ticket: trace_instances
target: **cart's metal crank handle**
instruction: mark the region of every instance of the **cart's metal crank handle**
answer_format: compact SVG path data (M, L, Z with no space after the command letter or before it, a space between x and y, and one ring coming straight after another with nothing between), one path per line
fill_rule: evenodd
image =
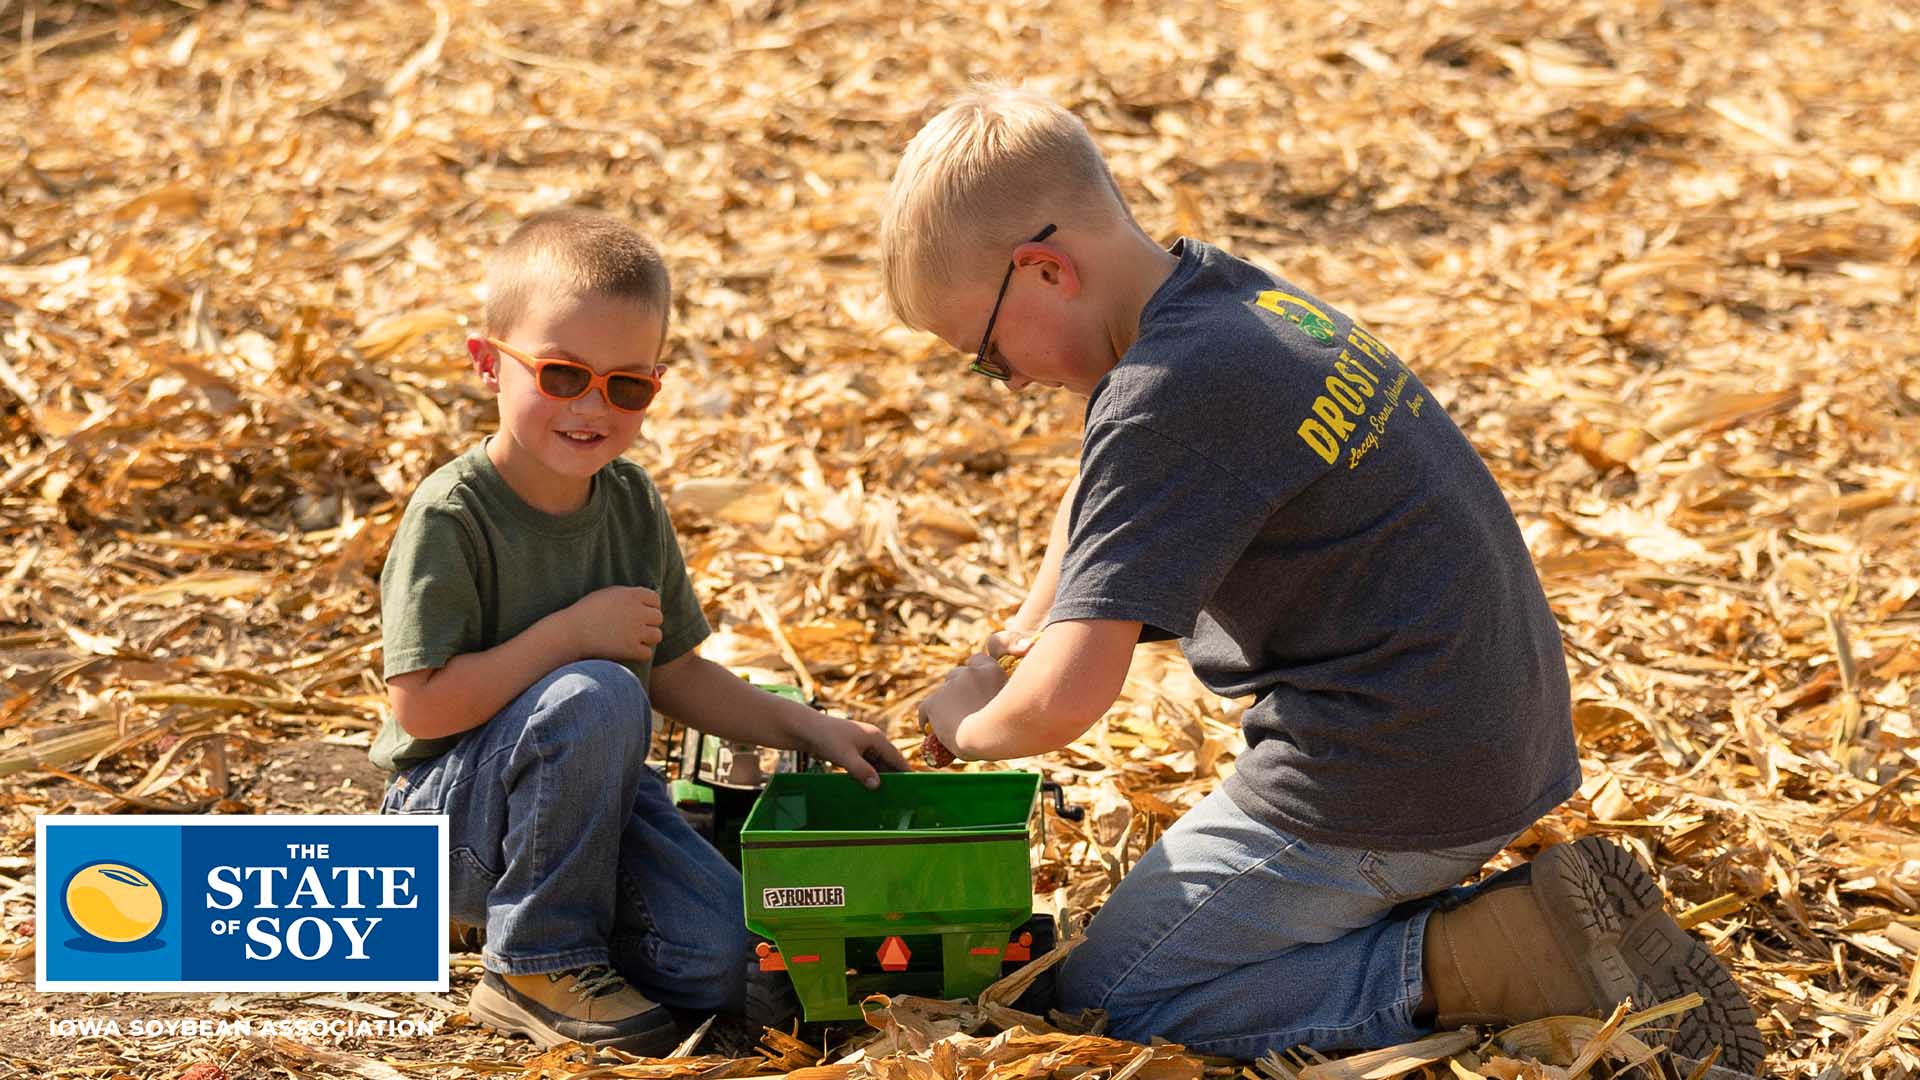
M1079 822L1084 818L1085 808L1081 806L1069 806L1064 800L1064 785L1053 781L1043 781L1040 788L1043 796L1050 793L1053 799L1054 810L1057 815L1070 821Z

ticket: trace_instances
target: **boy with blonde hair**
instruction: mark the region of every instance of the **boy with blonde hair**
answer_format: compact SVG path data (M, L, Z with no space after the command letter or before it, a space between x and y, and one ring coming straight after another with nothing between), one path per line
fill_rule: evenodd
M527 220L488 263L487 332L466 342L475 372L499 401L500 431L427 477L409 502L381 575L384 664L392 708L370 756L394 772L383 812L450 815L451 911L456 921L485 927L484 976L469 1005L475 1019L548 1045L570 1040L662 1054L678 1038L669 1009L741 1011L745 995L747 947L740 876L682 820L645 760L655 709L714 735L809 751L876 785L876 767L905 768L899 753L872 725L831 717L759 690L693 652L709 632L660 496L644 469L624 459L661 384L660 356L671 301L668 271L651 243L627 226L597 214L562 209Z
M1393 350L1346 315L1279 277L1191 238L1162 249L1137 226L1084 125L1057 105L1018 91L968 94L932 119L907 146L888 196L880 243L887 290L900 318L973 355L971 370L1015 388L1059 386L1088 397L1080 475L1067 491L1029 596L987 650L1026 655L1010 678L987 656L973 657L921 706L923 723L960 758L997 760L1060 749L1098 720L1118 696L1137 641L1172 637L1213 692L1254 698L1243 719L1248 744L1234 774L1170 829L1116 889L1059 977L1063 1006L1106 1008L1113 1033L1140 1041L1156 1035L1242 1060L1301 1043L1328 1050L1386 1046L1462 1022L1509 1023L1557 1013L1605 1014L1627 996L1643 1006L1698 990L1707 1004L1680 1017L1672 1048L1750 1070L1763 1053L1748 1004L1717 959L1672 921L1648 872L1625 850L1595 839L1549 849L1528 865L1446 894L1577 787L1579 775L1559 633L1508 505L1471 446Z

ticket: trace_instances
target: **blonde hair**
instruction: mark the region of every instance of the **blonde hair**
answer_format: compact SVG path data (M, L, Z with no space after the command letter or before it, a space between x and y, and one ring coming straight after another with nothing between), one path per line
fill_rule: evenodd
M927 122L908 144L892 180L881 225L880 252L886 290L895 314L907 325L923 329L931 325L939 294L959 282L999 276L1012 250L1050 222L1065 231L1078 227L1103 229L1133 220L1100 152L1084 124L1069 111L1034 93L1002 86L986 86L959 98Z
M573 207L541 212L522 223L489 261L485 318L490 335L507 334L526 313L536 289L566 290L640 302L666 322L672 298L669 272L655 245L637 230L606 215Z

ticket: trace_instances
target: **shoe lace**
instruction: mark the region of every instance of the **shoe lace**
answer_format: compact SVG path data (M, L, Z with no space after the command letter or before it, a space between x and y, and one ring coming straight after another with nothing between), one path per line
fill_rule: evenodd
M570 990L586 998L594 998L618 992L626 987L626 980L617 970L605 965L591 965L581 969L576 973Z

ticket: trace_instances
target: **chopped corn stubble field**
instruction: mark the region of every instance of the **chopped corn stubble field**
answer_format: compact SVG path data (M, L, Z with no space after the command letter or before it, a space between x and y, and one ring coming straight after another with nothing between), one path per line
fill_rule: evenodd
M569 201L622 214L657 236L677 275L668 386L633 454L666 491L715 634L707 656L782 677L916 745L913 704L1016 606L1077 453L1078 402L1044 392L1010 397L889 315L874 253L878 207L899 148L941 101L979 77L1026 78L1086 119L1150 234L1198 236L1271 266L1350 311L1412 364L1489 462L1519 518L1565 636L1586 785L1495 863L1597 833L1647 856L1674 911L1724 959L1755 1004L1774 1076L1919 1076L1920 548L1920 14L1906 4L1422 2L1399 5L780 2L321 4L0 1L0 800L0 1074L89 1077L574 1075L886 1077L1606 1077L1631 1050L1600 1021L1461 1035L1363 1058L1226 1062L1104 1038L1097 1019L1011 1013L1009 986L969 1006L901 998L828 1043L712 1033L671 1062L598 1064L578 1049L543 1053L465 1022L478 956L458 954L448 995L43 995L32 991L35 814L368 812L382 780L363 755L383 709L376 575L409 491L497 422L462 358L484 256L526 212ZM1035 858L1040 907L1081 922L1158 834L1233 768L1240 706L1208 695L1167 646L1139 655L1122 705L1067 751L1025 763L1065 782L1085 821L1051 819ZM77 1037L62 1019L442 1019L437 1035ZM1341 596L1301 618L1341 619Z

